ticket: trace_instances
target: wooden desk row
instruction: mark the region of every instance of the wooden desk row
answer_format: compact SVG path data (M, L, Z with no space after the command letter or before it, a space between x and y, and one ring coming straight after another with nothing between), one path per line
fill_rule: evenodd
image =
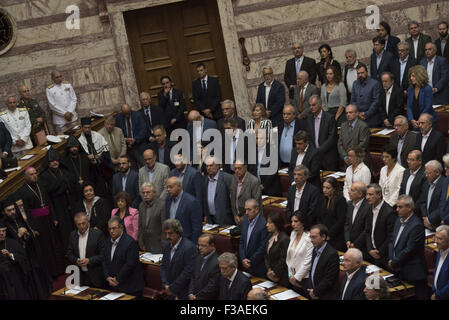
M47 151L42 149L50 144L46 143L30 150L25 154L30 155L34 155L31 159L23 161L19 159L23 157L23 155L19 158L18 165L22 168L9 173L7 177L0 185L0 199L4 199L8 195L18 190L24 183L24 172L26 167L31 166L38 170L40 169L45 158ZM92 130L97 131L104 126L104 118L100 118L93 121L91 126ZM54 144L51 146L55 149L60 153L64 151L67 139L62 139L61 143ZM80 136L82 132L81 127L74 132L76 137ZM78 124L73 127L75 128L80 125Z
M61 289L52 293L52 298L56 300L99 300L112 292L107 290L96 288L89 288L77 294L67 293L68 289L65 287ZM124 296L120 297L115 300L134 300L136 296L125 294Z

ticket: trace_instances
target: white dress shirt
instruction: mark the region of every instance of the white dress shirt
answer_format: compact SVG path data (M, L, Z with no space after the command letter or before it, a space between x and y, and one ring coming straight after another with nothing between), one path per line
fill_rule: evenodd
M90 229L88 228L84 234L80 234L78 230L79 239L78 243L79 251L79 258L82 259L86 258L86 250L88 238L88 236ZM87 267L86 266L82 266L81 269L83 271L88 271Z
M268 107L268 99L269 95L272 85L273 81L268 85L267 86L266 82L264 82L265 90L265 94L266 108L268 109L269 105Z
M377 249L375 244L374 237L375 228L379 212L384 202L384 200L382 200L380 204L374 208L372 209L373 217L372 225L371 238L372 244L374 249Z
M354 276L359 270L361 268L359 268L350 274L346 273L347 277L346 283L345 284L344 289L342 293L342 300L344 300L345 293L348 286L350 282Z
M356 61L353 68L349 67L347 72L346 79L346 83L348 87L348 91L351 92L352 92L352 87L355 80L356 82L357 78L357 71L356 69L358 65L358 61Z
M400 84L402 87L402 81L403 79L406 66L409 56L408 54L407 56L404 60L400 59L399 58L400 68Z
M406 191L405 194L409 195L410 189L411 186L416 176L416 175L420 168L417 169L417 170L413 172L410 169L410 175L407 181L406 187Z
M408 218L404 220L401 217L400 219L401 225L400 227L394 243L394 248L397 244L398 240L399 240L402 233L404 229L406 224L411 217L412 217L413 213L412 213Z
M392 92L393 86L393 84L386 93L386 113L388 116L389 108L389 104Z
M350 200L349 195L349 189L350 189L353 182L363 182L366 186L370 184L371 182L371 173L368 167L362 162L353 171L353 165L349 166L346 170L345 180L343 188L343 194L347 201L349 201Z
M418 46L419 38L419 34L418 37L417 36L416 40L412 38L413 42L413 47L415 59L418 60L417 54Z
M449 248L443 251L440 251L440 257L438 265L436 269L434 280L434 285L436 290L438 290L437 283L438 277L441 270L443 264L445 260L446 259L449 252Z
M114 255L114 254L117 246L123 234L119 236L115 241L111 239L110 240L112 243L111 252L111 256L110 258L112 262Z
M363 204L363 199L361 199L356 203L353 202L353 206L354 208L352 214L352 222L353 224L357 216L358 212L359 208L360 209L362 202Z
M432 79L434 63L435 63L435 57L437 56L434 56L431 61L427 61L427 72L429 80L428 84L432 87L433 87L433 83Z
M432 128L431 128L428 133L424 135L424 134L422 135L421 150L422 151L424 151L425 145L432 131Z
M301 165L308 149L309 147L309 145L307 145L307 146L304 150L304 152L300 153L298 153L298 156L296 162L296 166Z
M297 211L299 207L300 203L304 188L307 183L307 181L299 192L297 188L296 187L295 194L294 211Z

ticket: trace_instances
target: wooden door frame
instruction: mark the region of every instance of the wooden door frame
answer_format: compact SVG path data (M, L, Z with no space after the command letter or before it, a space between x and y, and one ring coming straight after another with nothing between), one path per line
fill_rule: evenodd
M135 108L139 109L139 95L129 43L124 20L124 12L180 2L186 0L134 0L106 0L117 57L125 102ZM235 22L232 0L216 0L218 8L229 70L232 88L234 94L235 104L237 108L239 116L248 120L251 116L249 95L244 77L244 67L242 64L241 50L240 50Z

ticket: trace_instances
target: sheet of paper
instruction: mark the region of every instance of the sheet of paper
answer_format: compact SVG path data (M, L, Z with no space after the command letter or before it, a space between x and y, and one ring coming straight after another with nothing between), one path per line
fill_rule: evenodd
M70 136L66 135L59 135L56 137L62 138L60 139L64 138L62 139L66 139Z
M94 116L103 117L104 117L104 114L96 113L92 111L90 111L90 114Z
M269 197L268 195L263 195L261 196L262 200L263 200Z
M258 285L264 288L271 288L276 286L277 284L271 281L267 281L263 282L258 284Z
M48 146L41 149L42 150L49 150L51 146L50 145Z
M107 295L102 297L102 298L99 299L101 300L115 300L125 295L125 293L113 292L112 292L108 294Z
M203 226L203 230L208 231L216 228L220 226L217 224L206 224Z
M163 254L153 254L149 252L146 252L140 256L141 259L147 261L157 263L163 260L162 259Z
M73 127L73 130L77 130L81 128L78 124L77 126Z
M19 160L24 161L32 158L33 156L34 158L34 154L29 154L27 155L26 155L19 159Z
M281 201L280 206L286 207L287 205L287 200L282 202Z
M388 128L384 129L376 133L378 135L387 135L395 131L393 130L395 129L386 129Z
M443 105L432 105L433 109L436 109L442 106Z
M75 286L75 287L69 290L65 291L66 294L71 294L75 295L78 294L83 291L89 289L89 286L85 286L79 287L81 286Z
M328 177L332 177L336 179L339 179L340 177L341 176L337 175L334 173L335 174L331 174L327 176L326 175L326 179Z
M284 168L277 171L280 173L284 173L287 174L288 172L288 168Z
M336 172L333 174L340 176L340 177L344 177L346 174L346 172Z
M5 180L1 179L0 179L0 184Z
M250 278L253 276L251 274L243 271L242 272L246 277Z
M380 272L382 269L379 267L375 265L370 265L366 267L366 273L369 274L376 272Z
M426 228L425 231L425 236L427 237L435 234L435 232L430 230Z
M277 300L287 300L293 298L300 297L300 295L296 292L290 289L288 290L271 296L271 297Z
M21 168L19 165L18 167L6 169L3 171L7 172L11 172L16 170L20 170Z

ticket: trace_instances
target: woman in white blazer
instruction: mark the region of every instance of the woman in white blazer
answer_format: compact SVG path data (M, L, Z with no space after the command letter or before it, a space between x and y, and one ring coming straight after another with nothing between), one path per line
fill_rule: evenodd
M287 251L287 256L286 261L288 268L289 281L293 289L302 295L306 294L307 283L311 266L312 255L313 251L313 246L310 240L309 231L309 226L307 213L305 212L296 211L291 218L291 223L293 230L290 236L290 242Z
M385 165L380 172L379 186L380 185L382 189L383 200L391 206L395 206L398 198L403 175L405 168L397 163L397 149L393 147L387 145L384 149L382 154L382 158Z
M345 180L343 190L343 194L346 200L350 202L349 191L353 182L363 182L367 187L371 182L371 173L369 169L363 162L365 156L365 152L358 146L356 146L348 149L347 155L350 166L346 170Z

